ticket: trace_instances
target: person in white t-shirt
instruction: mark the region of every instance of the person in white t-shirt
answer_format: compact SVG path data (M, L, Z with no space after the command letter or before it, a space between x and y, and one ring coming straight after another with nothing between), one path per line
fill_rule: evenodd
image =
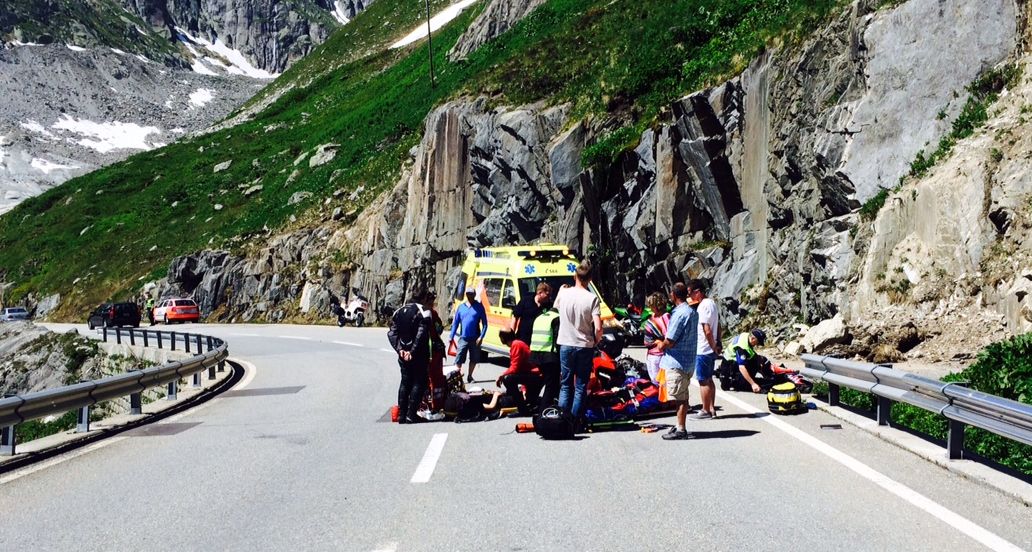
M698 420L712 419L716 417L715 402L716 385L713 378L716 361L721 352L721 343L719 337L719 330L718 309L716 303L706 296L705 284L700 279L692 279L687 284L689 295L689 305L693 306L698 312L698 337L697 352L695 362L695 376L699 384L702 407L692 418Z
M576 419L583 415L586 405L586 389L591 374L595 348L602 338L602 325L600 315L600 299L589 287L592 279L593 271L592 263L585 258L575 269L575 287L564 286L559 290L554 305L559 313L559 328L556 342L559 346L561 371L558 406Z

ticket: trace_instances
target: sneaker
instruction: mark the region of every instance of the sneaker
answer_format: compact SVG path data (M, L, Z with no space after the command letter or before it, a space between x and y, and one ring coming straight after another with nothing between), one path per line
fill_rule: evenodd
M678 430L676 426L674 425L673 424L665 434L672 434L677 432Z
M713 413L705 411L701 411L689 417L694 420L706 420L713 419L716 417Z
M690 433L685 430L675 430L675 431L665 434L661 437L665 440L686 440L693 439L694 435Z

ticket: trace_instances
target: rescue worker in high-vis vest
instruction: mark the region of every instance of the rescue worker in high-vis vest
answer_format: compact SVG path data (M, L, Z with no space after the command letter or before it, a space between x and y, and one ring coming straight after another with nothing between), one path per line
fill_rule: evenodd
M556 344L559 322L559 312L553 308L546 308L534 320L532 336L530 345L531 357L531 362L538 366L544 380L543 391L539 405L540 410L555 405L558 398L560 381L560 366L558 350Z
M761 372L765 380L769 381L773 378L773 374L769 373L769 365L764 357L756 353L755 347L765 345L766 336L762 329L754 329L749 332L740 334L734 337L724 351L724 356L722 362L720 378L724 389L743 390L751 389L753 393L759 393L762 389L755 379Z

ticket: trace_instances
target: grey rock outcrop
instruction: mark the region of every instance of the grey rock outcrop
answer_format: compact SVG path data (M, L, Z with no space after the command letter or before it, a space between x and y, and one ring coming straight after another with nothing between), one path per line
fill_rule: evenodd
M463 60L481 46L502 34L535 9L546 2L546 0L493 0L484 10L470 25L449 52L448 56L451 61Z
M101 377L104 364L103 357L95 341L74 334L57 334L28 322L0 323L0 394L11 392L21 394L66 385L87 378Z
M795 321L841 320L849 337L828 346L873 348L879 329L871 320L874 306L890 307L892 301L874 280L879 268L899 266L908 275L897 246L916 232L933 252L933 235L949 223L957 227L946 248L970 247L971 256L943 270L1001 274L992 289L973 286L983 302L998 305L1015 329L1032 319L1028 283L1019 265L1028 255L984 256L1001 233L1013 251L1029 250L1026 178L1021 175L1022 140L989 170L978 170L990 153L942 171L942 182L881 215L872 229L858 216L858 208L882 186L895 185L915 155L945 134L966 98L965 86L982 71L1006 59L1016 48L1018 12L1013 0L911 0L899 6L879 9L876 2L859 1L798 48L764 54L735 79L675 101L656 126L642 134L638 146L610 163L584 168L581 153L612 127L607 121L571 121L566 106L491 107L485 99L461 99L441 106L428 116L423 137L398 183L344 228L337 222L273 239L291 252L275 270L267 262L280 252L264 249L242 262L256 279L252 294L233 298L228 311L262 317L275 303L270 288L287 289L279 298L286 310L298 304L307 286L306 307L311 313L315 291L360 288L377 307L396 306L410 290L429 284L446 303L467 247L533 241L561 242L594 257L602 269L602 287L612 300L641 302L644 294L679 279L701 277L714 283L711 294L721 300L726 331L743 322L768 321L774 340L796 338ZM911 314L893 320L902 331L879 359L907 353L937 330L914 321L921 311L904 304ZM954 173L974 176L961 188L946 193ZM939 226L921 221L918 210L941 212ZM986 204L957 225L956 209ZM1022 102L1015 98L1009 108L1017 122ZM972 305L970 296L956 305Z

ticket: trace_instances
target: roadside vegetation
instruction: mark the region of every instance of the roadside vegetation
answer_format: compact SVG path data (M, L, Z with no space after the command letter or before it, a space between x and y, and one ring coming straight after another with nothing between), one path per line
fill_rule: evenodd
M980 351L975 362L963 371L946 376L942 381L953 382L967 382L968 388L1032 405L1032 334L1025 334L993 344ZM965 430L965 449L993 462L1032 477L1032 447L999 436L981 429L968 426ZM936 441L945 443L949 426L945 417L907 404L897 403L891 407L892 425L906 428L925 435ZM844 404L863 411L875 412L875 398L869 394L843 388L840 393L840 401ZM815 386L814 394L827 396L827 385L822 382Z
M210 247L240 250L260 245L268 231L317 221L317 208L330 204L354 215L395 181L410 149L420 140L426 115L441 102L463 95L487 95L495 104L570 103L575 115L611 118L618 129L586 153L589 162L602 162L635 142L637 132L654 123L661 109L680 96L738 73L761 49L805 36L826 19L842 0L552 0L505 34L476 52L466 62L450 63L445 55L484 4L471 8L433 37L437 87L430 88L427 41L399 50L383 50L382 46L407 34L419 21L422 12L409 6L397 17L399 3L382 0L358 16L354 22L281 77L275 85L296 84L250 122L145 153L74 180L27 201L0 218L0 279L14 284L7 296L15 302L31 292L40 297L60 291L62 297L56 318L79 319L88 307L105 300L126 297L147 281L163 276L172 257ZM337 144L334 159L310 168L309 156L322 144Z

